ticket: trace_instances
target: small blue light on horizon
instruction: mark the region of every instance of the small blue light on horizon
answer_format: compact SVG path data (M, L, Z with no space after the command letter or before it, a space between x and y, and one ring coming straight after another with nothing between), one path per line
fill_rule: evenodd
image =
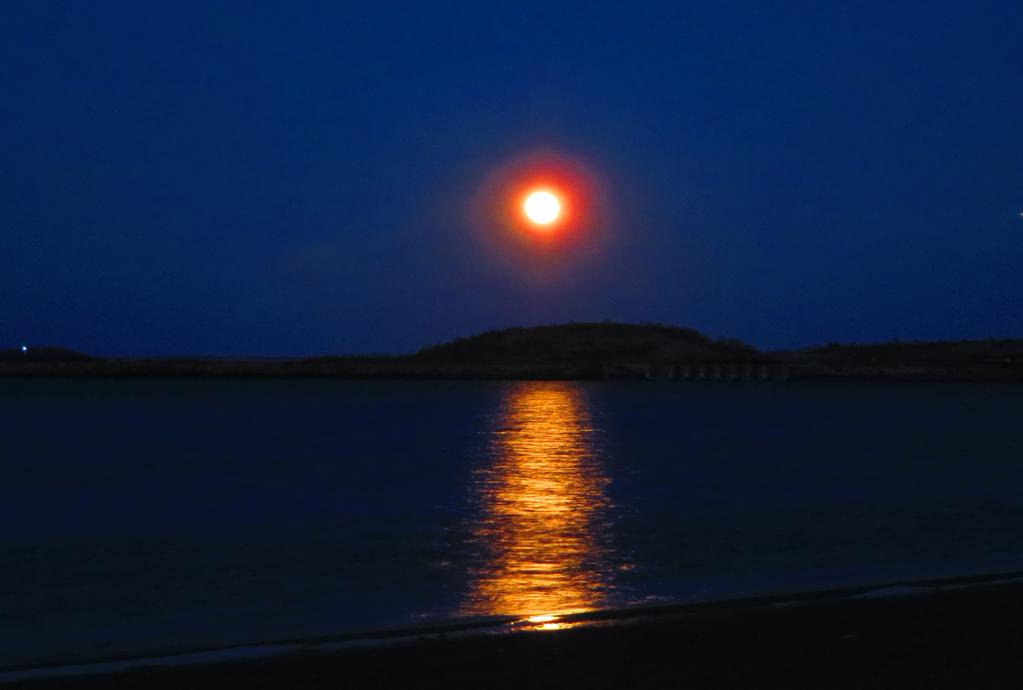
M21 345L21 350L24 354L25 353L27 352L29 348L28 347L23 345L22 347Z

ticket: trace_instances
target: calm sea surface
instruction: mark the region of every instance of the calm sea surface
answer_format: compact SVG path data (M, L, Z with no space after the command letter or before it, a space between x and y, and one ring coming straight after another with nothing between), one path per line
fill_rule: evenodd
M510 614L529 617L604 608L1023 568L1023 386L888 384L235 382L0 380L0 665L416 625L462 618Z

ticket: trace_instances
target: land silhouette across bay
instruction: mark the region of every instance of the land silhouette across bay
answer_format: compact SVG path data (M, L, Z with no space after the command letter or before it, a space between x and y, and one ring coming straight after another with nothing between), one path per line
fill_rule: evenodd
M657 324L600 323L576 323L495 330L424 348L412 354L395 356L335 355L296 358L196 357L134 358L96 356L61 347L17 347L0 351L0 377L81 377L421 379L654 380L703 381L882 380L905 381L1023 381L1023 339L891 342L876 344L831 344L786 351L763 351L733 338L715 339L689 328Z

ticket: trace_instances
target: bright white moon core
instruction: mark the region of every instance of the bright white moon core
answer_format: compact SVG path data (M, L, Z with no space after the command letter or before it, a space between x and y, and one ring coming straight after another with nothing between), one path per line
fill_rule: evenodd
M524 206L524 210L527 217L533 222L540 225L546 225L555 221L561 213L561 206L557 197L549 191L537 191L530 194L526 199Z

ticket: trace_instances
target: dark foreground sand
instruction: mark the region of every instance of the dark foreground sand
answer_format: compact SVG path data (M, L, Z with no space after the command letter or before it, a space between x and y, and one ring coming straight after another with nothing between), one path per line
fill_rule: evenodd
M742 605L678 610L633 621L552 631L424 638L391 645L330 652L304 652L275 657L197 666L140 669L106 675L22 681L9 686L17 689L182 688L407 688L429 687L504 688L1018 688L1023 687L1023 583L1005 582L945 588L937 592L825 598L799 603Z

